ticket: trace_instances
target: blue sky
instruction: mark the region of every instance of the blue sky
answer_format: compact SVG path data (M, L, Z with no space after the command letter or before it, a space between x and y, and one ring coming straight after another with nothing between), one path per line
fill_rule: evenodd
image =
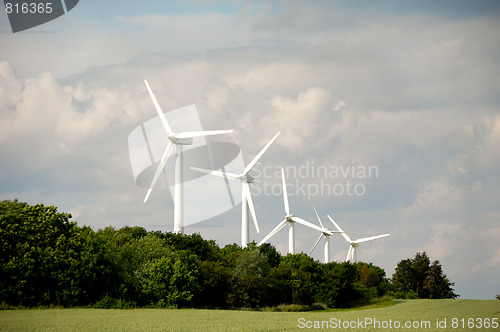
M190 1L138 3L81 1L72 11L54 21L24 32L11 34L6 15L0 14L0 198L55 205L63 212L71 212L77 222L95 227L138 225L150 230L172 231L172 201L167 191L155 190L147 204L142 203L146 191L134 184L126 139L133 129L156 115L142 80L148 79L165 111L196 103L203 128L234 128L234 134L228 140L239 145L247 163L278 130L282 133L254 171L260 175L252 189L261 231L258 235L251 227L251 239L259 241L284 217L278 176L272 175L278 166L288 167L291 212L316 223L308 198L314 201L324 221L329 213L347 231L357 232L355 238L391 232L390 237L360 247L360 259L379 265L391 276L398 261L425 250L433 260L439 260L462 298L493 298L500 290L498 279L500 272L500 209L498 203L500 183L500 97L498 79L500 72L500 3L495 1L383 1L359 3L348 1ZM185 228L187 233L198 232L222 245L240 241L240 211L239 206L218 217ZM349 167L377 167L377 177L293 175L293 169L321 167ZM308 253L319 234L301 227L297 234L297 249ZM325 189L347 185L347 181L364 189L363 195L333 194ZM331 256L336 260L344 260L348 246L341 237L333 238ZM270 242L286 254L287 233L283 230ZM313 257L322 259L321 250L315 250ZM300 189L310 185L308 194ZM323 192L311 192L322 186Z

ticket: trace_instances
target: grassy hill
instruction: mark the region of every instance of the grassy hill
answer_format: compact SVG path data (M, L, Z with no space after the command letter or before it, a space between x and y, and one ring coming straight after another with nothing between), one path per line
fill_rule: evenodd
M454 330L481 331L500 331L500 301L496 300L410 300L389 307L366 308L362 310L335 310L316 312L280 312L205 310L185 309L181 310L169 309L142 309L122 310L100 309L50 309L6 310L0 311L0 331L177 331L286 331L301 330L330 331L334 330L387 331L404 329L434 331Z

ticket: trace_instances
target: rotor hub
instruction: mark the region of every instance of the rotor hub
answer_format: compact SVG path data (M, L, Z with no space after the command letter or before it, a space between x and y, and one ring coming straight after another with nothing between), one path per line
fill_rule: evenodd
M254 182L254 178L250 175L248 174L244 174L239 176L239 180L246 183L252 183Z

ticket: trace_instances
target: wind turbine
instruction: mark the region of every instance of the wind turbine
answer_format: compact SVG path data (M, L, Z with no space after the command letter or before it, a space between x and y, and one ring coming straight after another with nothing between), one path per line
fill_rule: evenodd
M183 233L183 150L183 146L193 144L193 138L200 137L230 133L234 130L191 131L189 132L174 133L171 128L162 110L146 79L144 82L152 99L154 105L162 123L164 128L167 133L169 141L146 195L144 201L146 203L158 179L164 168L168 158L172 153L175 147L177 153L175 163L175 176L174 199L174 233Z
M294 255L295 251L295 234L294 227L296 222L302 224L306 226L322 232L326 230L317 226L290 213L288 198L287 193L285 177L283 168L281 169L282 177L283 192L285 212L286 214L285 219L278 224L258 245L260 246L268 240L283 228L288 222L289 226L289 253Z
M235 180L240 180L242 184L242 232L241 237L242 247L246 247L249 241L249 231L248 212L249 208L252 216L257 233L260 233L255 211L250 191L249 184L254 182L254 178L248 174L270 146L276 139L280 133L279 131L267 144L244 169L242 173L238 175L233 173L210 170L195 167L191 167L191 169L228 179Z
M324 239L324 264L329 263L330 260L329 255L329 249L330 241L329 237L335 233L344 233L341 231L332 231L327 228L325 228L314 205L312 201L311 202L314 210L322 229L321 233L318 239L313 247L309 253L309 257L310 256L321 240L323 237Z
M328 217L345 239L350 245L346 259L346 261L355 262L357 261L356 253L356 249L359 245L360 243L369 241L388 236L391 234L386 234L369 237L356 240L352 241L349 237L340 227L330 216L331 215L327 215Z

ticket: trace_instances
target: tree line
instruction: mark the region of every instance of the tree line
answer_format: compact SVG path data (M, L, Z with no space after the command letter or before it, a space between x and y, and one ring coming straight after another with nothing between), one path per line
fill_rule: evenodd
M205 240L199 234L185 235L155 231L147 231L141 227L106 228L95 231L87 226L78 226L69 213L60 213L55 206L34 205L9 200L0 202L0 302L5 306L92 306L102 308L128 308L149 306L187 308L248 308L271 307L283 304L296 304L306 307L318 303L328 307L346 307L366 303L385 295L401 297L454 298L453 285L443 273L439 262L431 263L425 253L400 262L392 279L387 278L384 270L370 263L321 263L302 253L283 256L270 244L257 245L253 243L244 248L232 243L221 248L212 240Z

